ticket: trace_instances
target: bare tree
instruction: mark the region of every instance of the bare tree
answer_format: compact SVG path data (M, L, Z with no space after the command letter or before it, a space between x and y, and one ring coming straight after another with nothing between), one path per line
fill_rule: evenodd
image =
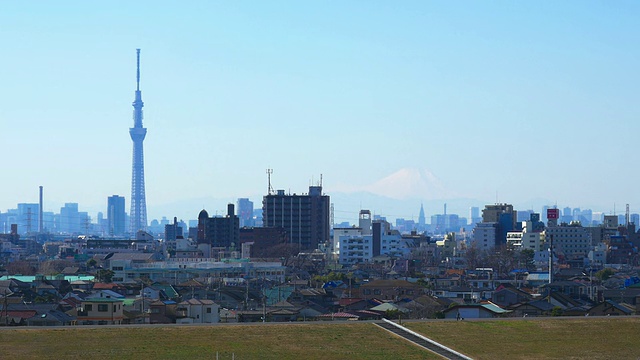
M30 265L30 263L26 261L15 261L6 265L7 272L11 275L36 275L36 268Z
M476 269L476 268L484 266L487 260L486 252L480 249L475 242L472 242L470 246L466 248L465 257L466 265L467 269L472 270Z
M52 275L61 273L64 268L72 266L76 263L70 260L49 260L43 262L39 264L38 271L41 274L48 275Z

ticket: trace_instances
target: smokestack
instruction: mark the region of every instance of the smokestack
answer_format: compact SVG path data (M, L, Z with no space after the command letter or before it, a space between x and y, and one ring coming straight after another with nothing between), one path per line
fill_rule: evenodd
M227 207L227 216L229 217L233 217L234 215L234 204L230 203L229 203Z
M43 232L43 186L39 186L39 213L38 232L41 233Z

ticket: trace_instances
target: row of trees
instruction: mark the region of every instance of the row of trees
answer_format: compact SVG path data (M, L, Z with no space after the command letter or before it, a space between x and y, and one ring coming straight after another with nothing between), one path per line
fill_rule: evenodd
M495 275L506 276L512 271L518 269L525 269L529 271L535 270L534 258L535 252L530 249L525 249L518 251L509 248L505 245L494 249L491 251L480 249L475 244L473 244L465 250L465 258L467 269L472 270L478 268L493 268Z
M36 264L26 261L16 261L6 264L5 269L9 274L14 275L18 274L23 275L34 275L38 274L49 275L53 275L61 273L64 268L68 267L77 266L73 260L48 260Z

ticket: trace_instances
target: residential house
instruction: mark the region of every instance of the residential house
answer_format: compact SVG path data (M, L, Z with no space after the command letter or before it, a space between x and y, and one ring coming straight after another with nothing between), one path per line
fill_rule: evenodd
M176 311L176 323L186 324L195 323L217 323L220 321L219 312L219 305L210 300L206 299L198 300L200 299L189 299L178 304Z
M82 301L81 307L77 312L77 323L80 325L117 325L122 324L124 318L123 309L123 300L110 298L87 298Z
M512 311L511 316L518 317L526 317L530 316L534 317L539 316L550 316L555 305L546 300L535 300L533 301L511 305L510 308Z
M611 300L607 300L603 302L594 306L588 310L588 316L608 316L631 315L635 315L636 311L635 307L632 305L622 303L618 303Z
M481 304L467 304L455 305L443 311L445 319L468 319L489 318L502 317L506 316L512 311L506 310L492 303L485 303Z
M170 300L158 300L150 304L150 314L149 318L151 324L170 323L176 323L176 316L177 302Z
M402 306L410 310L410 317L414 319L427 319L436 318L438 314L450 306L454 302L450 299L446 298L441 298L427 295L423 295L417 298L416 298L409 302L403 304Z
M493 290L486 288L473 288L465 286L454 286L447 289L441 289L433 290L433 295L440 297L447 298L458 299L457 302L476 302L492 298Z
M388 312L399 312L405 314L406 314L410 312L410 310L406 308L396 304L390 302L386 302L370 308L369 310L380 313L380 314L384 314Z
M53 309L42 312L38 312L33 316L27 319L26 320L26 326L59 326L74 325L76 318L61 311Z
M515 304L524 303L532 300L532 296L526 292L516 288L509 284L501 284L492 294L491 302L499 306L504 307L508 307Z
M366 309L370 307L369 302L361 298L341 298L338 302L339 306L341 309L346 311L353 310L362 310Z
M299 314L300 308L284 300L269 307L267 313L267 317L269 321L279 322L286 321L295 321Z
M108 298L119 299L123 299L126 297L125 296L117 292L110 290L99 290L94 292L91 296L93 298Z
M419 284L411 283L405 280L375 280L363 284L358 288L353 290L354 297L358 297L369 300L369 299L376 298L383 300L413 299L424 294L423 288Z
M549 288L552 293L560 293L570 297L573 299L588 299L591 293L595 291L590 288L589 283L578 281L559 280L561 281L553 281L552 283L541 286L541 289L545 289L548 294ZM596 285L592 285L593 288Z

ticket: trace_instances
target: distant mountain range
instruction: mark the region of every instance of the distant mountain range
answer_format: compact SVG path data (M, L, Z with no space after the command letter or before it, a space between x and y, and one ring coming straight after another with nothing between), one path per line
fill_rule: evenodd
M470 207L476 206L482 209L484 205L494 203L486 200L468 198L460 196L452 189L448 189L438 177L428 170L413 168L403 168L383 178L363 186L341 185L330 187L325 187L324 192L331 197L331 201L334 205L334 222L339 223L347 221L353 224L357 222L358 214L361 209L371 210L373 214L383 216L393 222L397 218L402 218L417 221L422 203L429 224L431 215L438 214L444 214L445 203L449 214L454 213L466 218L470 218ZM237 203L237 198L224 198L204 197L153 206L153 214L165 214L170 220L174 215L183 220L196 219L200 210L204 208L209 212L210 216L226 214L226 203ZM532 209L539 213L543 206L551 203L545 199L534 199L523 203L514 205L518 210ZM261 208L262 195L257 196L248 196L254 203L255 210Z
M413 168L403 168L371 184L359 187L351 186L338 186L333 189L328 189L328 191L349 193L360 192L366 192L388 198L400 200L417 199L431 200L440 199L455 198L459 197L455 192L445 187L441 180L428 170Z

